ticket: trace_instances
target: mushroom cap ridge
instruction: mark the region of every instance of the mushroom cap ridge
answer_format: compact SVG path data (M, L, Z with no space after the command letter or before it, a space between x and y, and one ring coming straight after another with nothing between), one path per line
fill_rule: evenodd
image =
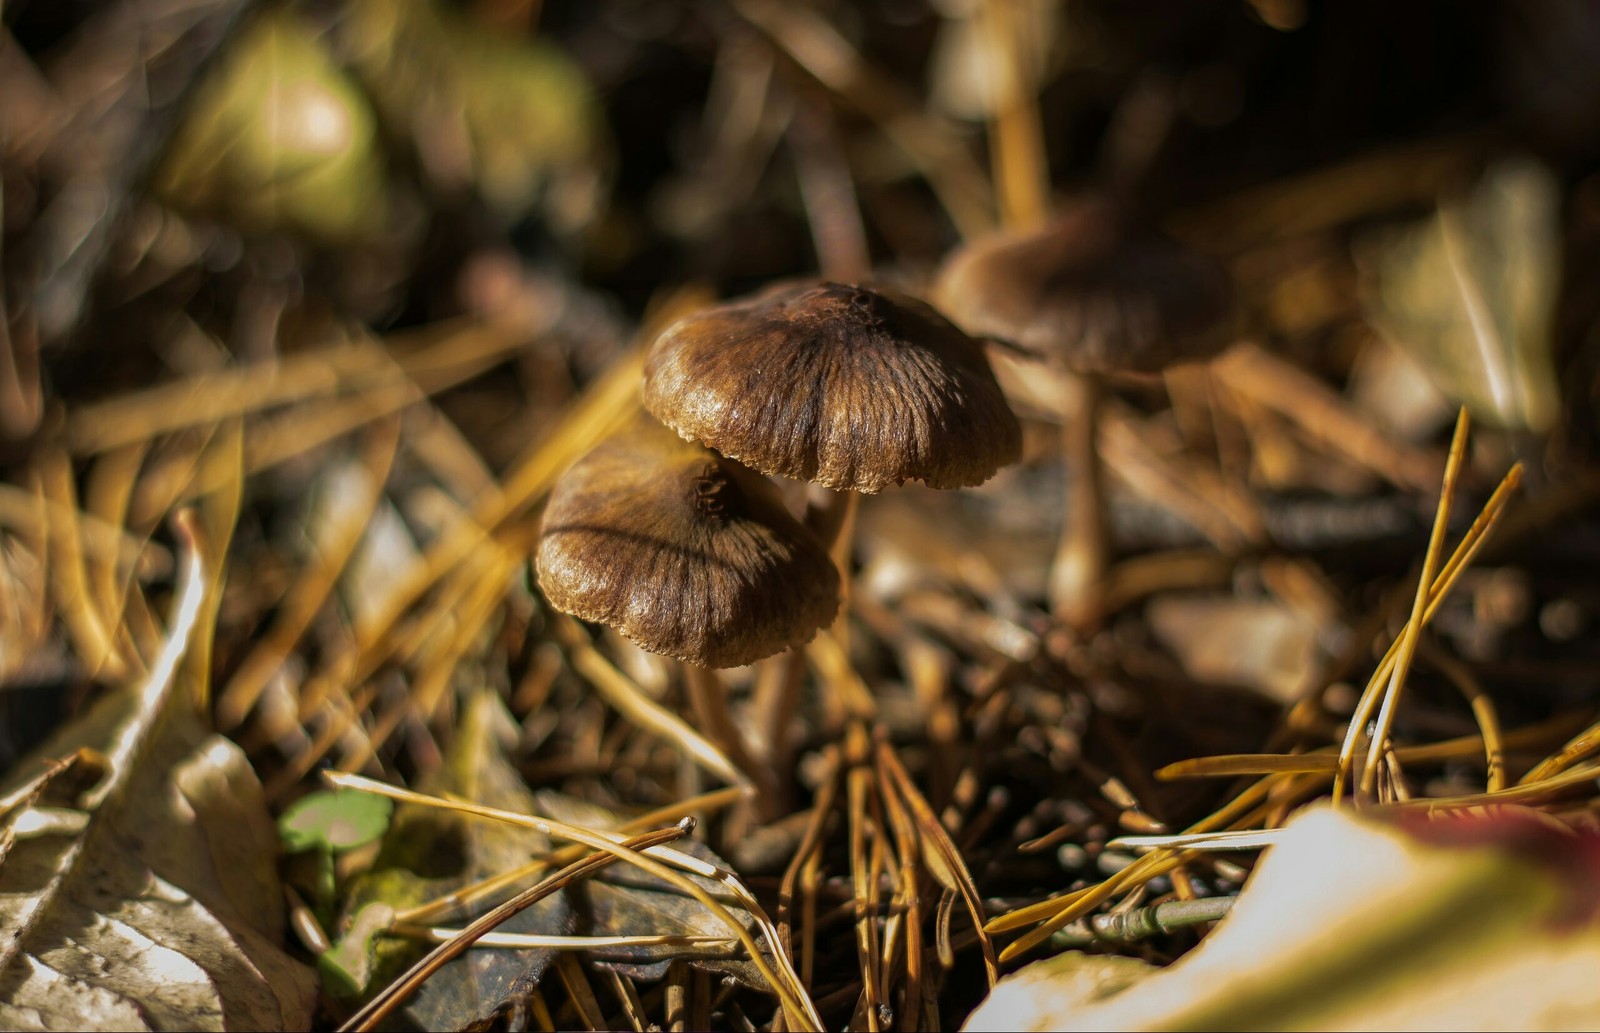
M642 424L605 441L571 467L555 485L545 511L536 560L539 586L554 607L584 619L608 624L645 649L707 667L736 667L808 641L838 610L839 574L820 541L788 513L770 482L700 446L685 442L655 424Z
M891 291L829 282L780 285L760 294L703 310L679 321L657 338L646 360L644 400L647 410L687 439L699 441L759 471L869 494L908 480L920 480L937 489L977 485L1020 456L1021 432L979 345L926 303Z

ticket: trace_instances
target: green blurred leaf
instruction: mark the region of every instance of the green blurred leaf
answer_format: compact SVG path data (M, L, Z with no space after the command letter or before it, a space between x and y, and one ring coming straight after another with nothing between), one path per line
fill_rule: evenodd
M555 229L569 232L580 228L593 216L601 200L603 122L594 92L581 68L557 48L542 41L496 34L446 8L423 0L357 0L349 6L344 32L353 61L390 128L411 141L423 169L436 187L449 191L471 186L494 210L516 219L538 206Z
M282 814L278 821L279 832L288 853L323 847L332 852L347 851L376 840L387 830L393 811L393 803L390 799L370 793L342 790L320 790L303 797Z
M318 957L318 967L325 989L335 997L346 1000L357 999L366 993L372 983L377 958L376 939L389 928L394 921L395 910L385 903L370 903L359 909L351 921L348 929L335 945Z
M385 172L376 138L376 118L360 91L337 67L316 33L293 15L281 9L261 17L246 30L196 96L159 167L153 188L165 203L186 212L222 218L252 232L292 232L329 244L365 240L381 226L387 206Z

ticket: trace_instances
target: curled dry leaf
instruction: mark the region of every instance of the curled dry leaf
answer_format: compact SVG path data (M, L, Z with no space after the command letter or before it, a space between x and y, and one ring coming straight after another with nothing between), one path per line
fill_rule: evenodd
M817 538L789 515L771 483L697 445L680 440L659 427L643 423L608 440L574 465L555 486L546 510L537 559L539 585L556 609L613 626L646 649L708 667L737 667L806 641L837 612L839 585L836 570Z
M916 479L938 489L978 485L1020 456L1020 427L1006 403L980 346L927 304L904 295L855 285L803 283L784 285L749 298L709 308L677 322L656 340L646 361L645 406L677 432L765 473L819 483L834 489L875 493L890 485Z
M1364 815L1324 807L1305 812L1289 824L1238 900L1232 914L1201 945L1167 969L1113 973L1114 985L1093 976L1102 959L1072 952L1029 966L1003 982L968 1021L968 1030L1325 1029L1580 1029L1600 1025L1600 914L1595 887L1600 884L1600 834L1575 832L1532 809L1507 807L1430 817L1417 810Z

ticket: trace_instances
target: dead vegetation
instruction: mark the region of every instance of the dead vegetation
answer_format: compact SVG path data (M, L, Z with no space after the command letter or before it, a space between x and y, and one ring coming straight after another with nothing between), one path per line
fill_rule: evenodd
M1145 17L1114 3L426 3L124 0L102 6L12 0L0 39L4 289L0 337L0 903L0 1024L236 1028L938 1029L960 1026L1019 959L1090 966L1039 984L1039 1014L997 993L978 1023L1062 1025L1109 993L1111 1026L1456 1022L1419 977L1321 968L1295 951L1328 929L1386 964L1465 939L1446 918L1476 914L1500 955L1441 955L1491 1022L1532 1026L1600 1008L1566 966L1595 960L1590 927L1561 947L1536 920L1551 898L1582 926L1586 896L1540 866L1554 856L1591 880L1600 726L1596 649L1595 264L1600 22L1584 3L1425 8L1237 0ZM738 628L669 661L634 644L699 616L654 612L616 630L575 620L535 571L545 505L567 468L611 436L641 452L649 349L665 329L719 301L796 277L862 280L956 308L939 266L964 243L1083 225L1122 237L1030 248L1004 330L964 315L1021 426L1021 461L929 490L873 454L864 501L724 467L691 445L663 445L695 487L686 551L736 550L757 580L785 550L837 561L802 592L792 564L767 610L805 612L805 631ZM1495 852L1471 877L1417 846L1442 839ZM641 489L605 514L636 539L659 526ZM1393 842L1409 862L1386 869L1314 863ZM1269 845L1261 901L1212 932ZM993 412L974 430L984 461L1015 450ZM708 672L731 633L756 663ZM725 522L787 519L723 546ZM659 549L617 552L622 572L658 565ZM1094 302L1083 312L1040 311L1076 290ZM1063 358L1040 342L1076 334L1084 348ZM1548 1011L1494 1010L1515 991Z

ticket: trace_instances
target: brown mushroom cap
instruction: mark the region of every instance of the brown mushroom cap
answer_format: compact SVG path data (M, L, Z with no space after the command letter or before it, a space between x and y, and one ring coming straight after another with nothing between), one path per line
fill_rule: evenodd
M1108 202L1087 200L1075 204L1042 230L999 235L958 251L946 261L931 296L967 332L1008 341L1083 373L1151 373L1185 362L1208 358L1230 342L1232 294L1226 271L1214 260L1191 251L1154 230L1132 225Z
M555 486L546 508L537 555L538 583L553 607L581 618L608 624L647 650L712 668L740 666L807 641L837 613L839 576L822 543L784 509L773 484L704 448L681 440L656 424L641 425L605 441L570 468Z
M759 471L842 489L874 494L889 485L917 479L939 489L977 485L1020 456L1020 429L995 380L980 345L925 303L886 290L824 282L782 286L755 296L707 309L677 322L656 340L646 360L644 402L649 411L685 438L697 440Z

